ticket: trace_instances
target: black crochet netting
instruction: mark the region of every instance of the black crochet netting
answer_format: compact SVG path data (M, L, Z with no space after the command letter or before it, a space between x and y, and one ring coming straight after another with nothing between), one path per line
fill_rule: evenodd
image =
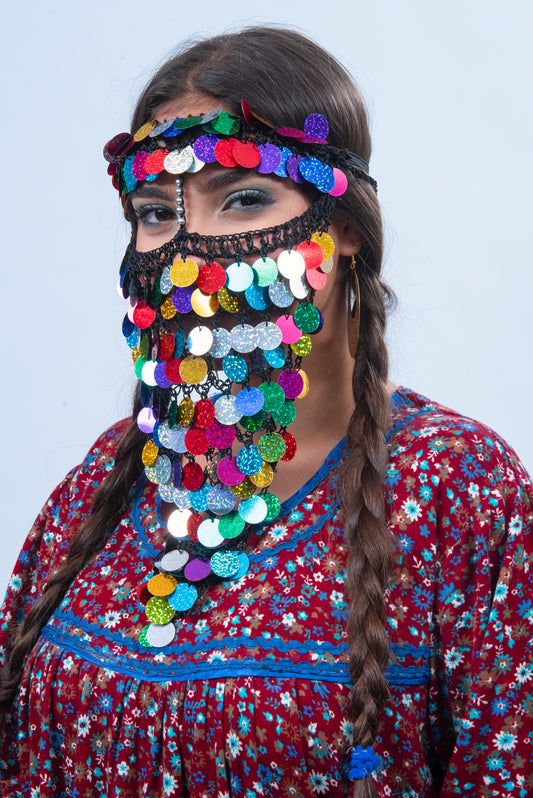
M236 260L254 255L265 256L278 249L290 249L304 241L308 241L314 232L326 232L329 227L335 205L336 199L329 195L320 195L303 214L277 226L237 234L221 236L204 236L181 228L174 237L159 248L145 252L138 252L135 247L135 232L133 234L120 267L122 285L125 298L131 295L131 282L139 288L147 283L141 278L151 278L160 274L166 266L170 266L178 254L183 257L190 255L204 258L207 263L218 258Z
M294 249L299 244L310 240L313 233L327 232L335 205L335 198L322 194L302 215L278 226L234 235L210 237L180 230L176 236L159 248L148 252L136 252L134 235L121 265L121 275L124 295L134 301L144 301L156 312L155 319L149 327L140 331L139 350L144 361L158 359L162 337L170 332L173 336L181 329L185 342L192 327L202 325L212 329L233 327L237 324L256 324L288 311L270 304L262 311L252 309L243 299L244 294L229 294L241 300L238 313L231 313L220 305L215 314L207 318L198 316L192 311L165 319L160 307L167 298L160 289L160 274L179 257L196 256L209 263L217 259L236 261L256 256L265 257L281 249ZM180 406L188 397L194 403L218 393L229 396L235 383L225 373L209 353L203 356L207 366L207 376L201 384L178 383L166 388L149 386L141 381L141 401L144 407L151 407L159 422L166 421L171 429L180 424ZM248 364L248 375L238 384L242 388L250 387L255 375L262 382L272 382L275 369L267 363L263 354L257 350L243 356ZM248 429L240 423L234 425L237 441L242 445L253 445L255 433L284 432L286 427L277 423L266 413L258 429ZM205 480L212 485L218 484L216 472L216 457L231 453L231 446L226 452L210 448L206 453ZM201 544L176 539L168 536L165 551L180 547L200 558L208 553ZM302 357L295 354L291 347L285 345L286 354L283 368L301 369ZM163 445L158 450L173 462L177 459L194 462L196 457L189 453L179 454ZM220 547L224 549L242 549L254 528L249 528L234 541ZM305 300L294 300L313 304L315 291L311 290ZM219 580L215 576L206 580L205 586ZM183 357L188 354L186 346Z
M377 182L368 173L368 166L364 160L351 151L335 147L330 144L315 143L311 142L305 143L297 139L287 138L282 137L273 132L254 130L243 130L235 137L242 141L250 141L256 144L272 143L281 148L286 148L305 157L309 156L317 158L327 165L349 172L354 176L367 182L377 191ZM207 131L197 130L188 134L177 137L165 138L147 138L137 143L123 155L118 158L119 191L126 194L123 173L124 160L139 151L144 151L148 154L160 149L180 150L193 143L198 137ZM220 138L230 138L221 134L215 134Z

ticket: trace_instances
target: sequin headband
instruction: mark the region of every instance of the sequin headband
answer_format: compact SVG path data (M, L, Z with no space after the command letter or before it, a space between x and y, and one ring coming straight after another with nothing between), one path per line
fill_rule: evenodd
M329 128L326 118L319 114L311 114L306 118L303 130L292 128L275 128L251 112L246 102L242 101L243 119L219 109L203 114L159 122L151 119L133 134L121 133L112 138L104 147L104 156L109 163L108 171L112 177L114 185L123 196L134 190L139 182L155 180L162 172L177 175L197 171L208 163L216 163L228 167L242 167L253 169L259 173L291 178L296 183L312 185L321 192L335 197L343 195L347 187L346 171L370 183L377 192L377 183L368 173L368 163L354 153L336 148L326 142Z

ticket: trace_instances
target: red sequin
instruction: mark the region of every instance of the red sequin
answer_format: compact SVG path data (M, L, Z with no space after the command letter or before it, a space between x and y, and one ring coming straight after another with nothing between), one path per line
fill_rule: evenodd
M143 167L147 174L158 174L164 170L164 161L169 151L160 149L150 154L144 162Z
M165 375L169 381L175 384L179 384L183 382L182 378L179 371L181 363L181 359L171 358L166 362L165 367Z
M226 272L222 266L214 261L201 266L196 281L198 288L206 294L211 294L215 293L225 286L227 277Z
M147 583L141 583L138 587L136 591L136 595L140 603L145 606L150 599L152 598L152 594L148 590Z
M187 530L189 538L194 542L198 542L197 531L199 526L204 519L201 514L197 513L192 513L189 517L187 523Z
M312 241L310 242L303 242L296 247L296 251L304 258L306 269L310 270L318 268L322 263L324 259L324 254L322 248L316 242Z
M156 316L156 311L141 300L135 307L133 311L133 323L140 329L146 329L152 324Z
M162 361L168 361L172 356L174 352L175 346L175 338L171 333L167 333L162 336L159 348L159 359Z
M238 164L232 154L232 149L236 139L221 139L215 147L215 156L218 163L226 167L234 167Z
M205 454L209 447L209 444L206 438L205 429L191 428L186 431L184 442L188 452L194 455L200 455Z
M204 479L204 474L202 469L199 464L189 462L183 467L182 474L182 486L188 490L194 491L199 489L203 485Z
M285 452L281 459L281 460L286 462L292 460L296 453L297 447L296 441L293 435L289 432L281 433L283 438L285 442L286 448Z
M129 133L120 133L113 137L104 147L104 158L111 163L115 163L119 156L122 155L130 149L134 142L133 136Z
M198 400L195 406L194 413L194 423L196 427L201 428L205 430L213 421L215 416L215 411L213 403L208 399Z
M261 155L256 145L252 142L235 141L232 150L233 157L238 164L244 167L251 168L258 166L261 161Z

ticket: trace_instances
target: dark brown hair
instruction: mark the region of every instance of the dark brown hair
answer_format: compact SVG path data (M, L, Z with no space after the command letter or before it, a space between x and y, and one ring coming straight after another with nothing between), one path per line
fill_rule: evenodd
M361 300L360 338L353 371L354 411L347 430L347 452L342 483L346 537L349 547L346 582L348 601L349 668L353 683L347 714L354 726L354 745L368 746L375 740L381 710L389 693L383 673L388 661L388 645L384 627L385 613L384 591L388 583L393 548L392 537L385 523L383 489L387 457L385 437L389 422L387 383L388 360L384 340L386 309L390 294L380 279L382 255L382 222L376 194L366 182L351 177L348 190L337 204L335 216L348 222L360 233L362 245L356 260ZM299 33L281 28L256 27L187 44L158 70L143 92L133 113L132 131L154 116L165 103L194 95L207 95L237 114L243 97L254 111L276 125L301 127L308 113L321 112L330 123L329 142L338 147L348 149L368 161L371 149L365 106L349 75L333 57ZM128 503L131 487L140 475L140 452L146 436L137 430L134 411L131 424L120 444L113 469L96 494L90 518L81 526L73 540L66 561L50 578L42 595L28 615L0 678L0 699L4 714L15 694L25 659L46 623L76 575L103 544L107 530L116 524ZM371 777L356 781L353 794L359 798L377 795ZM350 288L351 271L346 269L346 285Z

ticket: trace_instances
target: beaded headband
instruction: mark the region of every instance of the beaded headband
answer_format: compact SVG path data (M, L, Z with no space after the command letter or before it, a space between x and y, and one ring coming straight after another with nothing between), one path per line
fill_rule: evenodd
M280 514L280 500L269 489L278 464L293 459L298 445L287 428L296 420L297 402L308 394L309 381L301 366L323 324L322 314L314 305L315 292L324 287L333 265L334 243L328 231L337 196L346 181L344 173L321 157L290 153L284 161L287 176L300 183L306 180L318 190L318 197L302 215L274 227L223 236L204 236L186 230L184 212L178 195L179 228L175 236L156 250L137 252L134 233L120 269L123 296L131 302L122 326L141 385L141 409L136 423L148 438L141 454L147 479L156 484L162 501L175 506L168 519L168 535L164 554L154 562L155 573L137 591L148 621L138 640L144 646L162 650L174 640L177 620L195 605L207 586L217 581L241 578L249 567L244 545L248 537ZM164 170L179 177L185 169L193 171L210 162L267 170L285 158L274 138L259 144L257 136L236 138L241 121L228 113L218 111L198 117L146 125L131 138L115 137L106 147L106 156L114 168L114 183L123 194L133 190L138 181L153 180ZM309 116L296 147L326 147L327 122L318 115ZM160 146L165 134L178 140L173 149Z
M330 126L321 114L311 114L306 118L303 129L273 127L251 112L246 103L242 101L243 119L219 109L200 115L159 122L151 119L133 134L121 133L111 139L104 147L104 156L109 163L108 171L112 176L114 186L125 196L134 190L139 182L155 180L162 172L178 176L188 172L196 172L208 163L217 163L223 166L254 169L259 173L291 178L295 183L312 185L321 192L336 196L342 195L347 187L346 171L368 182L377 190L377 183L368 173L368 164L354 153L336 148L326 142Z

